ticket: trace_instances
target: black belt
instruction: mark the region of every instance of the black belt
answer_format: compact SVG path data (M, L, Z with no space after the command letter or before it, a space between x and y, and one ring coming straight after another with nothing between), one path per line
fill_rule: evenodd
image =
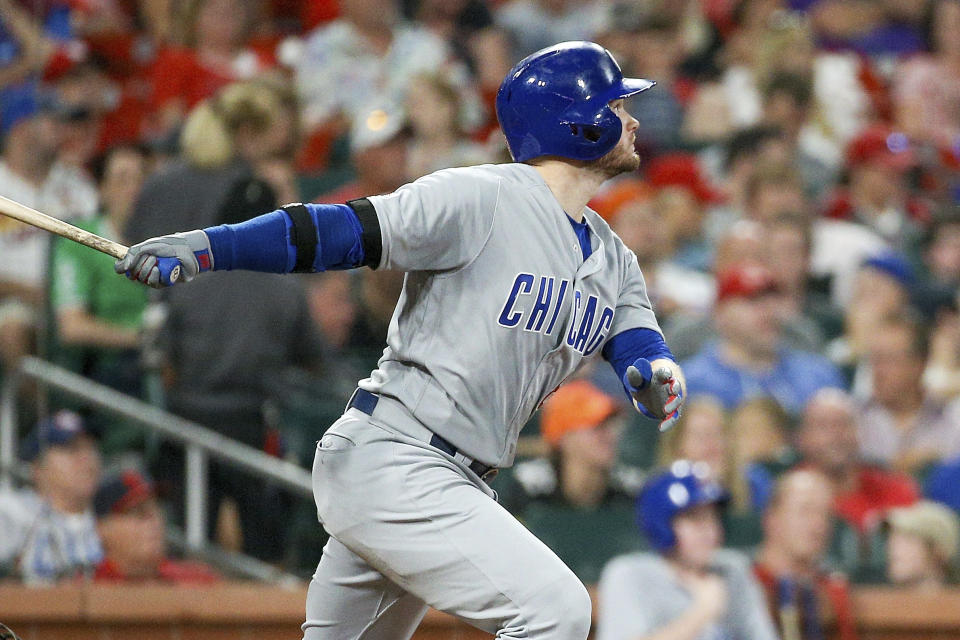
M348 402L347 409L354 408L368 415L372 415L379 400L379 396L363 389L357 388ZM474 460L467 466L483 480L491 480L496 476L498 468ZM457 456L459 452L451 443L433 432L429 444L452 457Z

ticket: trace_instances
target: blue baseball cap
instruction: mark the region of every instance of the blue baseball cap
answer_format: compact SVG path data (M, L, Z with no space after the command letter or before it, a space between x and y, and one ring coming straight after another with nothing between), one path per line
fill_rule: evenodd
M903 287L911 291L915 284L915 277L913 269L905 256L898 252L890 250L879 253L869 257L862 263L862 267L868 267L878 271L894 279Z
M52 446L62 446L70 444L78 437L82 435L91 435L85 426L83 419L77 413L67 410L61 410L46 419L40 421L33 430L24 440L21 447L21 458L28 462L33 462L48 448Z

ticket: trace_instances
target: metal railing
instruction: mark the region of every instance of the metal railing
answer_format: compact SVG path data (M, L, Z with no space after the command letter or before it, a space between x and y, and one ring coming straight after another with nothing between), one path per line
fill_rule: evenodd
M17 404L16 400L19 388L28 378L109 414L121 417L183 445L186 451L185 474L185 531L182 541L188 550L205 556L218 555L206 541L206 491L208 462L211 457L237 467L257 477L273 481L298 495L313 499L310 472L297 465L266 454L193 422L174 415L43 360L33 357L25 357L15 372L10 374L0 391L0 486L9 486L17 470L16 442L18 427ZM290 577L263 563L244 557L232 563L246 575L273 580ZM220 552L220 557L229 557Z

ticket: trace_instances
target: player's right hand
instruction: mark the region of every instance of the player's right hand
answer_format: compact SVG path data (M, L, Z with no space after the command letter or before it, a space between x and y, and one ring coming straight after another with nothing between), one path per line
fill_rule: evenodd
M171 285L178 281L189 282L201 272L213 268L208 237L201 229L187 232L152 238L130 247L125 257L115 262L115 271L120 274L125 274L129 279L138 281L154 288L160 288ZM179 278L170 279L169 258L179 262L180 270Z

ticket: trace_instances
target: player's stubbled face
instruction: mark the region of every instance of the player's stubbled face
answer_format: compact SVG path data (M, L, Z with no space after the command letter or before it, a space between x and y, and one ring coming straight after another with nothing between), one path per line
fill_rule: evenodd
M607 177L611 178L626 172L636 171L640 164L640 159L634 147L636 134L639 122L627 112L623 98L609 102L609 106L620 119L622 124L621 138L616 146L596 162L597 169Z

